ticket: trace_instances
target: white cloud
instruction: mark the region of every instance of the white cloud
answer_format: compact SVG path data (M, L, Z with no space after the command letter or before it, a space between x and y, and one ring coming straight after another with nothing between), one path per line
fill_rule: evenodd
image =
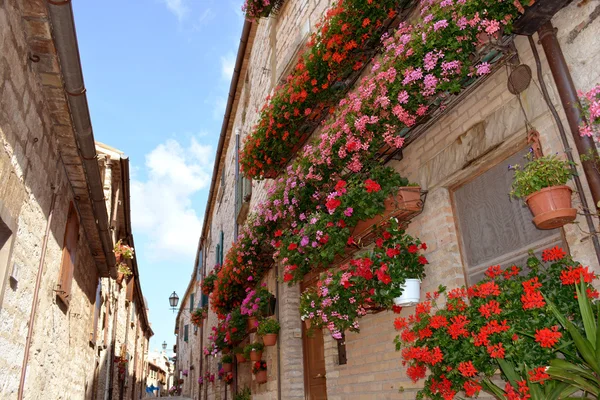
M188 6L184 3L185 0L163 0L163 1L167 7L179 20L180 21L188 14L189 10Z
M132 224L137 235L144 235L148 241L148 253L154 258L169 258L175 255L186 256L194 256L202 226L201 216L197 214L192 205L192 198L199 190L207 188L210 183L213 154L212 146L199 143L194 137L187 146L183 146L176 140L170 139L158 146L146 155L145 165L147 172L147 180L132 179L131 187L132 195Z
M221 75L222 79L226 81L230 81L232 77L234 71L235 65L235 55L230 51L227 55L220 58L221 62Z

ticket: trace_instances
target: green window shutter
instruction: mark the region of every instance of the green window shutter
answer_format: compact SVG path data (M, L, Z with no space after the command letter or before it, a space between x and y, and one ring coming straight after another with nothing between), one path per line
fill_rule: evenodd
M208 296L204 294L202 294L201 299L201 304L199 305L203 306L208 305L209 299L208 301Z
M192 293L190 295L190 312L193 312L194 310L194 302L195 298L194 300L195 295L196 294Z
M185 325L184 328L184 341L187 342L188 342L189 329L189 325Z
M220 244L217 244L216 249L216 262L217 264L221 264L220 255Z
M223 256L224 250L224 233L225 232L221 231L220 242L220 258L221 262L219 263L223 264L224 260L224 254Z

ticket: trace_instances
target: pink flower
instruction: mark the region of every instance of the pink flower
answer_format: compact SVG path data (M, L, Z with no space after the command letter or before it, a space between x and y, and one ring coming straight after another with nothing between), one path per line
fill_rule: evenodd
M448 24L447 20L441 20L434 23L434 31L438 31L439 30L447 27L448 25Z
M345 216L349 217L352 216L353 212L353 208L349 207L344 211Z
M490 64L486 62L485 62L478 64L476 67L477 71L476 74L480 76L488 74L491 72Z

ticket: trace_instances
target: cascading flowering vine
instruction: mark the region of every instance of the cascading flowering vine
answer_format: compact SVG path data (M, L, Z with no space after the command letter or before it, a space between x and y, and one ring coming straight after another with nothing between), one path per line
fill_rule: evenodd
M523 9L521 3L504 0L427 0L421 2L421 19L412 24L402 23L396 31L383 37L382 54L373 61L370 75L366 76L355 89L343 99L322 128L319 135L300 152L295 160L278 179L268 185L267 199L256 207L256 212L250 214L237 242L228 251L222 270L218 274L212 298L213 309L222 316L240 305L246 294L245 287L254 286L274 262L273 257L280 261L299 271L312 269L310 262L287 262L290 258L286 253L295 251L305 243L311 248L314 241L318 244L326 232L316 241L317 234L301 236L295 246L280 247L286 241L291 241L294 231L311 231L310 223L338 211L340 196L330 197L338 181L346 179L347 173L362 174L362 178L382 182L369 176L378 164L377 153L384 146L402 148L406 131L417 124L452 94L458 93L466 83L491 72L491 65L486 62L475 62L478 58L472 56L483 42L495 40L510 29L513 21ZM285 130L269 118L267 124L273 133L259 140L275 148L290 148L289 144L281 140ZM358 209L377 208L378 200L373 200L358 206L351 204L344 205L342 211L354 215ZM272 100L268 105L274 112L284 114L289 106ZM322 250L331 252L340 242L329 239ZM247 165L260 165L249 159Z
M580 135L583 136L593 137L597 140L600 133L600 85L597 85L587 92L578 92L579 97L582 105L582 114L586 121L582 121L580 128Z

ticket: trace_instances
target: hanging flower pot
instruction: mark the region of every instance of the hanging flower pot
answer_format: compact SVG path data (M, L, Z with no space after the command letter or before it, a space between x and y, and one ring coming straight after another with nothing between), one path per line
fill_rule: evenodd
M223 371L226 373L231 372L233 368L231 363L223 363L222 366Z
M276 344L277 340L278 334L267 334L263 336L263 342L265 346L273 346Z
M267 371L265 370L260 371L256 372L255 376L257 384L263 384L267 382Z
M237 353L235 354L237 362L238 363L245 363L247 361L243 353Z
M311 320L309 319L305 319L304 321L306 328L306 329L310 329L311 327Z
M394 298L394 304L398 306L414 306L420 302L420 287L421 281L418 279L406 279L405 283L401 286L402 290L401 296Z
M254 316L250 317L249 317L247 321L248 328L248 332L251 333L256 332L258 325L258 321L256 317Z
M250 352L250 357L251 361L261 361L263 351L256 351L254 350Z
M571 199L572 190L569 186L565 185L553 186L545 188L533 193L525 198L525 200L531 211L534 217L532 222L540 229L553 229L561 227L575 220L577 213L576 209L572 208Z

